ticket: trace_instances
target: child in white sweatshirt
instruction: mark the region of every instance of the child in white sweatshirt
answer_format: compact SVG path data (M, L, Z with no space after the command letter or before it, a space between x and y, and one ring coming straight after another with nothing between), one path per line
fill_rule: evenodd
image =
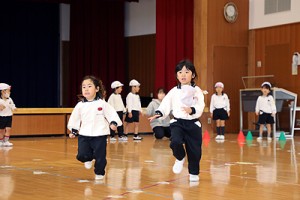
M103 97L103 87L102 82L93 76L86 76L81 83L83 100L77 103L72 113L68 122L68 128L71 132L68 137L73 138L78 134L78 150L77 159L83 163L87 169L91 169L93 159L95 159L94 171L96 180L103 180L105 173L105 167L107 163L106 156L106 146L107 144L106 139L110 132L110 128L115 131L119 125L123 125L118 115L112 106L102 99Z

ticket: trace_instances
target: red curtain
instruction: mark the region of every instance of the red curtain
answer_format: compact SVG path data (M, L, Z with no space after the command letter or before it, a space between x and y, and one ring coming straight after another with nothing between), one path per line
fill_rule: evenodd
M155 89L162 86L169 90L170 89L175 86L176 82L175 75L175 67L178 62L183 59L189 59L193 62L193 18L194 0L157 0L156 3L156 69L155 74L156 78L155 85Z
M82 79L85 75L93 75L100 78L102 80L108 91L110 91L110 83L115 80L118 80L124 83L125 77L125 59L124 16L124 1L88 0L71 0L71 16L70 39L70 102L69 106L74 106L77 101L76 95L80 92L80 86Z

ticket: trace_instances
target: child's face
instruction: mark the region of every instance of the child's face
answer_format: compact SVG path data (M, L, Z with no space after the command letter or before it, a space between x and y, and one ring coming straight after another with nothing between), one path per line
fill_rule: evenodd
M9 98L11 93L10 89L6 89L1 91L1 96L4 98Z
M165 97L165 93L163 92L159 92L157 96L159 100L161 100Z
M222 93L223 89L222 87L216 87L215 89L218 94Z
M264 87L262 88L261 89L261 90L264 96L267 96L270 92L270 90L268 88Z
M190 85L192 80L192 75L193 77L192 71L189 70L184 66L181 70L177 72L177 77L178 81L182 84L180 85Z
M121 86L117 88L116 88L115 92L118 94L120 94L122 91L122 86Z
M137 93L139 92L140 88L140 86L133 86L132 88L132 92Z
M96 88L94 84L91 79L87 79L82 82L82 95L89 101L91 101L95 99L96 95L96 94L99 90L99 88Z

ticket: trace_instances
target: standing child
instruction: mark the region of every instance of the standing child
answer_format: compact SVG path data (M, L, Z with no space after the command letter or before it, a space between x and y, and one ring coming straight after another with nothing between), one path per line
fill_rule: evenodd
M128 94L126 98L127 112L125 119L126 124L125 125L125 131L126 137L128 134L129 123L134 123L134 135L133 140L142 140L143 138L138 135L139 123L139 117L142 113L142 111L140 97L138 94L138 93L140 89L140 84L137 80L133 79L134 80L131 80L129 84L131 92Z
M122 123L113 107L103 100L102 101L103 90L103 86L101 81L97 79L93 76L86 76L83 80L81 85L83 100L77 103L70 117L68 124L68 129L72 131L69 135L70 138L74 138L78 134L78 150L77 159L82 162L84 162L84 166L88 169L92 169L92 160L95 159L94 171L96 175L95 178L96 180L100 180L104 178L105 172L105 167L107 163L106 156L106 139L110 132L110 128L115 131Z
M0 83L0 93L1 91L0 98L0 146L13 146L13 144L9 142L9 140L11 132L12 122L12 117L13 113L12 111L16 109L16 107L13 101L10 97L11 90L11 86L7 84L3 83Z
M216 94L215 92L211 97L210 108L211 117L216 121L216 127L217 133L216 140L224 140L225 138L224 133L225 135L225 120L228 120L230 115L230 105L228 95L223 92L224 86L225 85L221 82L217 82L215 85Z
M158 139L162 139L165 135L165 137L170 138L171 134L170 125L170 117L168 116L164 119L155 119L150 122L150 125L154 133L155 138ZM147 114L148 116L152 116L155 115L155 112L158 108L166 94L165 89L163 88L159 88L157 91L157 99L152 99L147 108Z
M262 95L258 97L255 109L256 115L259 115L258 122L260 126L259 131L259 136L256 140L260 141L262 140L263 132L264 125L266 124L267 130L267 135L268 133L267 139L270 143L272 139L271 136L271 124L274 124L274 118L276 114L276 107L274 99L272 95L270 95L271 89L271 84L268 82L263 82L261 86Z
M108 103L116 110L119 117L122 122L123 120L123 116L126 111L121 95L123 85L122 83L118 81L114 81L113 83L112 81L111 87L114 91L110 96L108 100ZM127 141L127 137L124 136L124 131L123 124L120 126L118 126L117 131L118 131L119 141ZM114 130L110 130L110 141L116 141L115 135L115 131Z
M190 182L199 182L199 171L200 169L199 164L202 154L202 130L199 118L202 114L205 105L203 93L199 87L195 85L195 79L198 77L194 66L190 61L184 60L177 64L175 71L178 85L169 91L157 110L155 115L149 118L150 121L160 117L167 117L171 111L174 117L170 122L171 134L171 141L170 146L176 159L173 168L173 172L178 175L182 170L186 155L187 154L188 163L189 179Z

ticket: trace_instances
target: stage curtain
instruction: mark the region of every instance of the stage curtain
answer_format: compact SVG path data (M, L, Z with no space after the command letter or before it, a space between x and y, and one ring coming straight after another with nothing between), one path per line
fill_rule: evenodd
M12 92L11 96L17 107L58 107L59 105L59 17L59 8L58 4L21 2L13 1L1 1L0 24L0 82L4 82L12 85Z
M183 59L188 59L193 61L193 9L194 5L193 0L157 0L156 3L156 65L155 78L156 76L155 87L156 89L162 86L168 89L168 90L175 86L176 82L175 75L175 67L177 63Z
M70 98L70 102L69 106L73 106L78 102L76 97L80 90L80 86L82 79L85 75L93 75L101 79L109 92L111 81L118 80L124 83L125 77L125 59L124 14L124 1L120 1L78 0L71 0L71 16L70 39Z

